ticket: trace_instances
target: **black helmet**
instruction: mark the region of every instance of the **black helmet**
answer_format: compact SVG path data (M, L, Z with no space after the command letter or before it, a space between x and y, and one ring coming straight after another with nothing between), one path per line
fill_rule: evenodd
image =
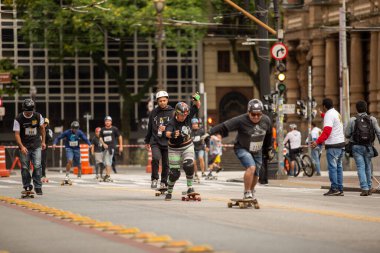
M253 99L249 101L248 106L248 112L262 112L264 108L263 107L263 103L258 99Z
M186 103L182 102L178 102L175 107L175 112L176 114L187 115L189 112L189 107Z
M80 126L78 121L73 121L71 124L71 129L79 129Z
M22 104L22 110L25 111L33 111L35 106L35 104L33 100L29 98L27 99L25 99Z

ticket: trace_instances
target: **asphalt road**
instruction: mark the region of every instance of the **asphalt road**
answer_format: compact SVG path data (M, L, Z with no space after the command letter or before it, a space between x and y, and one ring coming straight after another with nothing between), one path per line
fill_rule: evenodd
M94 180L92 175L85 175L80 179L74 179L73 186L60 186L62 174L50 172L50 182L43 187L44 194L28 201L68 211L102 221L109 221L116 225L139 228L142 232L153 232L159 235L168 235L174 240L187 240L196 245L211 245L216 251L231 252L319 252L356 252L380 252L380 195L376 194L369 197L360 197L357 192L346 192L344 197L328 197L322 196L325 190L304 186L293 187L289 184L281 188L276 185L258 186L256 195L261 206L260 210L250 209L227 208L228 199L242 197L242 184L226 182L226 179L241 176L243 172L221 172L218 181L203 181L195 186L196 191L201 192L202 202L181 202L181 192L187 189L183 176L175 187L175 193L172 201L164 201L164 196L156 197L150 188L150 176L140 170L132 170L124 174L112 175L115 181L111 183L100 183ZM166 252L162 248L154 247L128 239L73 224L53 217L0 201L0 250L14 252ZM18 173L8 178L0 178L0 195L20 199L21 177Z

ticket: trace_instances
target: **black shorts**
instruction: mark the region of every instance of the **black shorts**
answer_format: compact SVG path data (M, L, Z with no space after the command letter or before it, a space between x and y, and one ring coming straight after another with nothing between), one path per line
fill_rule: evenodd
M291 161L295 161L296 159L296 155L300 153L301 153L301 149L299 148L295 149L290 149L289 154L289 156Z

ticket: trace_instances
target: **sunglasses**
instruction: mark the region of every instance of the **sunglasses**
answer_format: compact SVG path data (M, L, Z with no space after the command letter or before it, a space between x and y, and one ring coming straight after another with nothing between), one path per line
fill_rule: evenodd
M261 117L262 115L262 113L255 113L251 112L250 115L253 117Z

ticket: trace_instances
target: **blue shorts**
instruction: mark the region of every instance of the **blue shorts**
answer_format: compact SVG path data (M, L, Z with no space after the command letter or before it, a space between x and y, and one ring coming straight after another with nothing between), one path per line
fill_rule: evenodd
M255 174L257 176L259 176L259 172L261 168L262 164L262 153L254 154L251 153L245 149L241 148L239 149L235 149L235 153L237 157L240 161L241 163L246 169L252 166L254 166L256 167Z
M204 150L197 150L199 151L195 151L195 159L198 160L200 158L204 158L205 152Z
M81 158L80 149L65 148L66 152L66 157L68 161L73 161L73 164L71 164L75 167L80 165Z

